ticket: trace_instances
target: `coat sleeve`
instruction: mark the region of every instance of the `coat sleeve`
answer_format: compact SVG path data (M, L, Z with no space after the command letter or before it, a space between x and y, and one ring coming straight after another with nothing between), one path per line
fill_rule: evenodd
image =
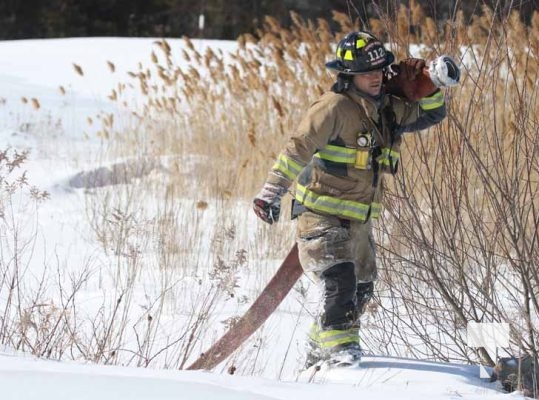
M332 96L323 97L311 105L306 115L300 123L294 135L290 138L285 147L279 155L268 175L267 182L288 188L303 169L310 161L315 152L322 148L330 141L331 137L339 133L342 127L340 127L340 120L337 116L338 110L337 104L339 100Z
M446 116L446 109L443 92L438 89L435 93L422 99L415 103L410 103L398 98L392 98L393 106L396 112L397 120L396 134L401 134L408 132L412 132L426 129L442 121Z

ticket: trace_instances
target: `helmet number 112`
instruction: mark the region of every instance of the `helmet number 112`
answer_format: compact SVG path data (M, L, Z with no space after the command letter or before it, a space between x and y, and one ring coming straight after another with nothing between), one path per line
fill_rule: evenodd
M370 51L368 51L369 61L372 62L376 61L382 58L385 58L386 54L385 50L384 49L380 47L381 48L376 48Z

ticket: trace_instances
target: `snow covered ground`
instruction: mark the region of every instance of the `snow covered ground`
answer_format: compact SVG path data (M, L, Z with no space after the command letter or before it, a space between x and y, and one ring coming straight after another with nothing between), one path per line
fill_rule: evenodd
M189 371L158 370L109 366L85 365L69 362L42 361L19 355L0 353L0 386L2 390L2 400L61 400L66 399L97 400L129 399L133 400L198 399L236 400L291 399L302 400L366 398L373 399L483 399L522 398L516 394L500 394L494 385L478 378L479 368L474 366L420 362L411 360L368 357L356 368L319 372L313 378L307 374L301 375L297 381L278 381L260 378L220 375L205 372Z
M127 71L136 69L138 61L150 63L151 39L88 38L78 39L13 41L0 42L0 150L10 147L20 150L30 149L30 159L25 165L30 182L52 194L43 207L39 220L40 235L47 236L33 251L34 261L29 264L37 277L41 267L55 257L62 260L59 266L70 269L101 257L91 239L85 212L85 193L68 187L66 180L94 163L102 143L92 135L86 119L100 111L114 108L105 98L117 83L125 80ZM121 398L138 399L304 399L353 398L386 399L478 399L521 398L518 394L503 394L498 385L479 378L479 367L379 357L366 357L358 368L296 375L290 367L280 380L273 379L274 373L263 374L264 378L202 372L96 365L71 361L46 361L6 348L0 352L0 398L49 400L72 399L112 400ZM269 329L269 334L278 335L295 331L298 298L293 298L281 308L280 326ZM295 360L295 346L287 347L298 340L293 336L274 336L277 350L269 362L268 371L279 371L281 354L291 351ZM81 293L88 296L84 303L100 302L100 296L115 292L101 281L99 287L88 286ZM218 47L226 51L236 47L232 42L202 41L196 45ZM73 63L82 68L84 76L76 74ZM172 46L181 46L181 40L171 41ZM114 62L115 71L111 72L108 61ZM298 338L304 333L299 328ZM149 294L141 292L142 299ZM1 304L6 300L0 296Z

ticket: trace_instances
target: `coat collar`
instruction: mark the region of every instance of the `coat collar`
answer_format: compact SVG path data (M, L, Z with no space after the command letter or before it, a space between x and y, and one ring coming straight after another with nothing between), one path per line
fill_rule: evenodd
M387 95L383 92L378 98L374 98L360 91L353 85L346 93L352 100L360 105L364 108L368 115L376 119L378 115L379 111L387 101Z

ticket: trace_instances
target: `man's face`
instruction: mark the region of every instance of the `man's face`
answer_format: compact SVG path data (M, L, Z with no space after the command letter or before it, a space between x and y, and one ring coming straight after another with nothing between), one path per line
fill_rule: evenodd
M380 94L382 85L383 77L383 69L379 69L370 72L354 75L353 80L354 84L359 90L372 96L377 96Z

